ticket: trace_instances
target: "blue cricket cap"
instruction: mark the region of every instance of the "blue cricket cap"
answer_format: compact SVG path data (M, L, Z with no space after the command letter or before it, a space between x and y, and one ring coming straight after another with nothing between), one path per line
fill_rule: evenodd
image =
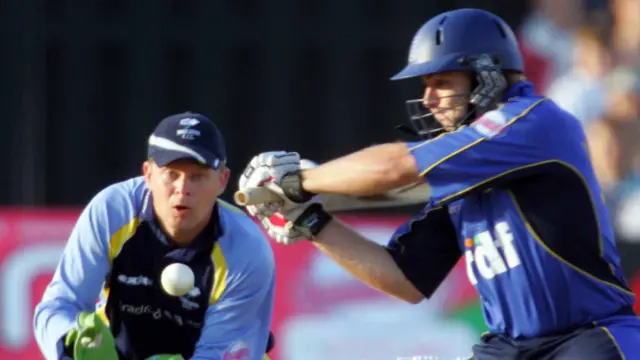
M168 116L159 123L150 137L148 143L148 157L160 166L165 166L174 161L184 159L192 159L203 165L207 165L217 170L226 162L226 153L224 140L222 134L213 122L205 116L197 113L187 112Z

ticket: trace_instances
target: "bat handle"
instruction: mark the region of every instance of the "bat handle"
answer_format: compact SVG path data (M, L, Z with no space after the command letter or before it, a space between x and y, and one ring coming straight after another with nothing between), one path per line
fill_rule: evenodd
M258 187L254 188L249 188L242 190L237 191L234 195L234 199L237 205L242 206L261 204L265 203L278 202L282 201L282 199L279 195L268 189L264 187Z

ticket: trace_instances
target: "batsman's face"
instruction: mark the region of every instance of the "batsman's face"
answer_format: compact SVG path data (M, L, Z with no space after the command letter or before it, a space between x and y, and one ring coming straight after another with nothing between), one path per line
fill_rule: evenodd
M469 102L471 87L470 77L468 73L459 71L435 74L421 77L425 86L423 97L423 105L430 110L436 120L448 131L455 129L457 123L466 115Z
M176 240L186 237L195 237L206 225L210 218L215 202L225 189L229 178L230 169L223 167L219 170L215 170L207 166L203 166L192 160L185 159L173 162L164 167L160 167L152 161L148 161L143 164L143 172L148 186L152 194L154 210L165 231Z

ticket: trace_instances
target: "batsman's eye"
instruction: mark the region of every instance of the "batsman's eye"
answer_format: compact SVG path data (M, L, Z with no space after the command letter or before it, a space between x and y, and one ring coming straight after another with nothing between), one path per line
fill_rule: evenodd
M444 88L448 86L450 84L448 80L444 79L439 79L435 81L434 87L437 88Z

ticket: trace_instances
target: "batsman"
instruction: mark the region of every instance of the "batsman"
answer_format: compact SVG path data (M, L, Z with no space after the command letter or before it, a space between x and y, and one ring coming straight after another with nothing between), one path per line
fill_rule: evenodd
M414 142L396 142L372 146L309 169L302 169L298 153L281 151L265 152L253 158L239 181L240 192L264 186L279 194L282 200L246 206L248 210L278 242L289 245L306 238L345 269L369 286L408 302L417 303L432 296L456 263L463 258L469 279L479 293L488 331L471 350L474 360L522 359L553 360L575 359L594 360L640 359L640 320L631 308L635 298L623 276L611 222L590 159L581 123L549 99L537 95L532 84L526 80L518 43L511 28L498 16L478 9L461 9L437 15L422 26L412 40L406 67L391 79L419 79L425 87L421 98L407 101L413 128L421 140ZM431 187L431 195L423 210L396 231L386 247L368 240L324 210L317 194L374 195L424 181Z
M204 115L190 112L171 115L162 120L148 139L148 158L142 165L143 175L113 184L99 192L84 209L69 238L56 271L34 313L34 334L46 360L66 359L85 360L261 360L273 343L270 329L274 300L275 270L272 250L261 229L242 211L217 198L226 188L230 172L226 165L226 152L222 135L212 121Z

